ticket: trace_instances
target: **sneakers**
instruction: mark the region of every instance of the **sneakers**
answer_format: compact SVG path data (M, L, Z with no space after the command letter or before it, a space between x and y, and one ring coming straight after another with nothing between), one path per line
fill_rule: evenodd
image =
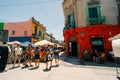
M56 65L55 66L55 67L59 67L59 64L58 64Z
M42 70L44 71L49 71L49 69L47 68L45 69Z
M30 67L27 65L25 65L25 67Z
M30 65L30 67L33 67L33 65Z
M14 64L12 67L13 68L15 68Z
M50 71L51 69L51 65L49 69Z
M59 67L59 64L56 66Z

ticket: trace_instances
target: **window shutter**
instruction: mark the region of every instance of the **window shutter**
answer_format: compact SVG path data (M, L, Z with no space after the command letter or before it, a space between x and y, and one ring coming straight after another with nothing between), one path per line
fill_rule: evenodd
M89 24L89 8L87 6L86 10L87 22L88 26Z
M99 24L100 22L101 17L100 6L97 6L97 10L98 18Z

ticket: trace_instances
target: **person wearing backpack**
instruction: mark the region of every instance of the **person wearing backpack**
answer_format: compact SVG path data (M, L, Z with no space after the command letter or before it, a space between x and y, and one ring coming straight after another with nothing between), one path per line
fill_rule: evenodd
M51 66L52 62L51 64L52 60L52 57L50 49L50 45L49 44L47 48L46 46L46 54L45 52L46 60L46 68L42 70L44 71L48 71L51 70ZM49 64L50 61L50 66Z

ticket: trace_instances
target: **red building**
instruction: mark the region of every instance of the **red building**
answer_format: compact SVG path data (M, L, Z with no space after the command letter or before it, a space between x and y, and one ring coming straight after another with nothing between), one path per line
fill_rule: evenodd
M71 29L64 31L64 35L63 33L65 40L65 42L68 47L68 50L66 52L67 55L77 56L79 57L83 54L86 49L87 49L92 52L92 50L94 47L106 53L106 54L108 53L111 48L112 50L111 41L107 40L111 37L119 33L120 33L120 26L116 26L104 25L93 25L83 28L79 28ZM70 39L71 38L73 39Z

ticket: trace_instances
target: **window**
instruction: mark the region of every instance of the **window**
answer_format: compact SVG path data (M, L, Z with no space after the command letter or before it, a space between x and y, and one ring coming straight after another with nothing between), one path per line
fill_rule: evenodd
M15 35L15 30L13 30L12 33L12 35Z
M67 16L67 22L66 27L67 29L72 28L76 27L75 26L75 20L74 13L73 13Z
M38 29L36 25L34 28L34 34L37 34L37 29Z
M71 28L70 27L70 15L68 15L67 18L67 29Z
M24 35L27 35L27 31L24 31Z
M89 17L92 18L97 18L98 17L97 8L98 7L93 7L95 8L89 8Z
M39 31L39 34L42 38L43 36L43 31Z

